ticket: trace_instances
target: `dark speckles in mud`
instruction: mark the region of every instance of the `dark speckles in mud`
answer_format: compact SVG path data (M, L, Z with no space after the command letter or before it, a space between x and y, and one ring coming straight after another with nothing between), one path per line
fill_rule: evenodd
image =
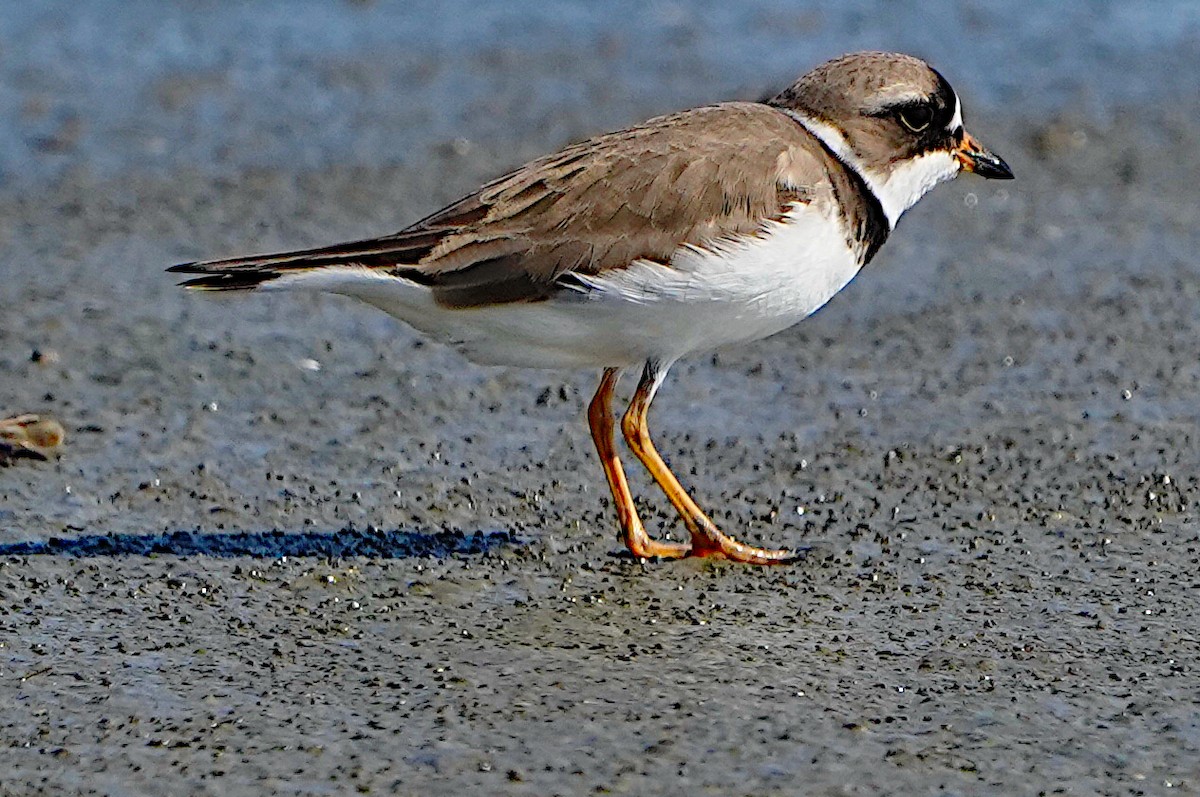
M138 16L110 2L9 4L0 27L0 291L0 407L54 416L69 433L61 458L0 469L0 795L641 794L1184 794L1198 791L1200 495L1200 220L1193 177L1200 172L1194 3L1114 4L1102 15L1088 2L1000 6L856 1L813 14L790 3L634 4L564 15L543 4L428 4L437 18L409 19L415 3L181 5ZM702 562L642 563L622 557L583 414L597 375L480 369L349 300L295 296L212 302L181 295L160 267L208 253L312 245L395 230L513 165L587 134L722 97L749 97L840 51L881 44L930 57L965 97L971 130L1011 161L1022 179L1002 186L963 178L921 201L862 275L814 318L766 342L678 364L651 417L661 449L718 524L749 541L810 548L801 563L769 571ZM640 473L630 473L650 531L682 536L673 512ZM79 131L54 149L35 143L73 117Z

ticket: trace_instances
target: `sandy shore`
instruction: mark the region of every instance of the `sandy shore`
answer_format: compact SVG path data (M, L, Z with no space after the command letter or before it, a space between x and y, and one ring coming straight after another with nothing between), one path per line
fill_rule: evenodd
M201 255L318 243L393 230L515 162L591 132L694 101L760 92L745 68L708 85L677 65L619 92L621 40L599 38L575 59L500 54L465 68L448 56L419 94L453 104L453 78L489 80L463 131L397 153L388 136L448 129L431 104L370 109L398 90L378 82L422 65L335 58L314 71L362 98L351 123L318 106L294 113L360 135L341 161L284 120L268 126L258 101L293 119L288 64L303 86L313 70L284 33L267 56L279 95L247 94L258 73L158 61L157 89L134 92L145 126L70 116L54 100L85 89L9 60L0 84L49 104L20 118L29 163L11 156L0 200L0 418L29 410L60 418L69 434L61 460L0 467L0 795L645 794L1189 793L1199 790L1198 649L1200 239L1196 98L1052 111L1015 102L1004 81L976 87L970 126L1017 171L1011 185L963 179L925 199L856 282L814 318L771 340L678 365L652 416L662 450L720 524L755 542L808 548L804 562L770 571L702 562L640 564L618 555L614 518L582 415L596 375L476 368L376 312L336 298L274 297L212 302L180 293L161 267ZM1196 54L1183 45L1145 57L1147 86L1181 62L1196 75ZM649 527L679 532L668 504L635 475ZM554 70L593 75L587 97L554 94ZM225 155L203 131L231 119ZM539 88L537 112L521 113L526 78ZM499 131L511 115L522 145ZM838 17L811 35L838 33Z

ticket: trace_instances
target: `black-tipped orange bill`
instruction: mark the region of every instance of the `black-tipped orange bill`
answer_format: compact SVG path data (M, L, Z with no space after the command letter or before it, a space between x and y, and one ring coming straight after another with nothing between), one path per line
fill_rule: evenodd
M988 150L968 133L964 131L961 142L955 151L955 155L966 171L971 172L988 179L1013 179L1014 176L1010 168L1003 159Z

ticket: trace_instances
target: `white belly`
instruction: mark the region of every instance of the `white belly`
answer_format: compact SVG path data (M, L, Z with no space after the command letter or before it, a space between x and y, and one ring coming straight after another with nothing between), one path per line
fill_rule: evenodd
M682 249L668 266L644 260L600 276L583 278L586 289L561 291L549 300L450 310L437 305L426 287L364 268L326 268L285 277L264 285L265 289L316 289L354 296L381 309L480 363L543 367L601 367L635 365L652 358L669 362L686 354L765 337L789 327L817 310L853 278L861 266L848 247L838 221L800 205L761 235L726 244L721 251Z

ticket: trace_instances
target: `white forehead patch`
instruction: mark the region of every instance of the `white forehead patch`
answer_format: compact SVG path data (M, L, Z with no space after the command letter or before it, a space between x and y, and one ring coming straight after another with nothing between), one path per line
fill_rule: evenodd
M888 93L881 91L876 94L877 102L873 103L876 112L886 112L898 106L925 103L929 98L927 94L905 90Z

